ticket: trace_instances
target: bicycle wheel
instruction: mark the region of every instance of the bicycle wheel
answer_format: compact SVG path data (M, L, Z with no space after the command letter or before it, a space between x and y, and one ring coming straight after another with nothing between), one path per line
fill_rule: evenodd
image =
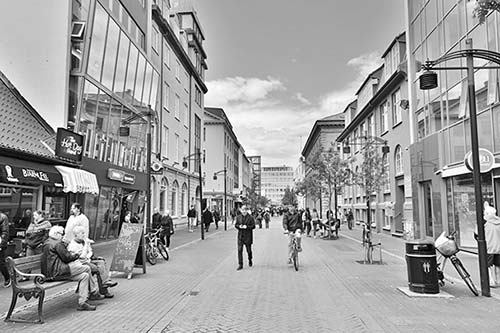
M479 293L472 280L470 277L470 275L467 271L458 257L454 256L451 259L451 261L457 271L466 284L474 295L478 297Z
M148 244L146 247L146 258L148 262L152 265L155 265L157 262L155 254L153 249L152 246Z
M164 244L160 242L158 244L158 250L161 255L164 259L164 260L168 261L169 259L169 254Z
M292 258L294 267L297 272L299 269L299 265L298 252L295 248L294 251Z

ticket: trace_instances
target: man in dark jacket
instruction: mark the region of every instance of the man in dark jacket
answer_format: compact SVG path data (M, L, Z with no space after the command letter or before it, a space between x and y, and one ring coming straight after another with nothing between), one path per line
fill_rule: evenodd
M154 209L154 213L152 216L152 227L153 229L157 229L160 228L160 224L162 215L159 212L158 208L156 206Z
M60 226L53 226L49 232L49 237L44 244L41 262L41 272L46 276L48 280L69 280L79 281L78 291L79 295L77 311L93 311L97 307L87 303L87 300L98 300L105 297L98 293L97 286L91 276L91 270L89 266L83 264L78 260L81 255L69 252L62 240L64 232L64 228ZM89 298L89 288L91 293Z
M205 231L208 232L209 230L210 223L214 222L213 221L213 215L209 208L208 209L208 204L203 211L202 216L202 222L205 228Z
M292 206L289 210L283 217L283 227L284 231L288 233L289 237L288 250L289 248L288 259L288 263L291 264L292 262L291 258L293 250L293 239L297 237L298 250L302 252L300 235L304 228L303 222L301 217L299 213L297 212L296 208Z
M248 213L247 206L243 205L241 208L241 215L237 215L236 220L235 227L238 231L238 265L237 270L241 270L243 267L243 246L245 245L248 257L249 266L251 267L253 265L252 258L252 250L251 246L253 242L253 229L255 229L255 222L253 217Z
M167 249L167 251L169 250L170 242L170 238L173 233L174 235L174 230L173 221L170 215L170 211L166 210L164 215L161 217L160 224L160 239Z
M10 276L7 268L5 262L7 248L9 231L9 225L8 219L6 215L0 212L0 271L4 278L4 287L9 287L11 284Z

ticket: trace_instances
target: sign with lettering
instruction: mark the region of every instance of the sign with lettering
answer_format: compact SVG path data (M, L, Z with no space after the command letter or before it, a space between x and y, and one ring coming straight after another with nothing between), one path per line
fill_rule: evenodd
M482 173L486 173L490 171L493 167L495 160L494 155L488 150L483 148L479 148L478 153L479 151L479 160L480 172ZM471 171L473 171L472 152L468 152L465 156L464 165Z
M57 128L56 147L56 156L60 157L60 158L77 162L81 162L83 154L83 147L84 137L81 135L68 130L63 128Z
M110 267L110 271L116 271L131 274L133 270L140 245L144 227L143 224L129 223L123 223L113 256L112 262Z
M108 174L107 174L109 179L119 181L123 183L130 184L134 184L135 182L135 175L126 173L123 171L115 169L109 168L108 170Z
M0 181L4 180L9 183L26 183L46 185L52 185L58 187L62 187L62 180L60 174L53 172L44 171L37 169L28 167L24 167L16 166L8 164L4 164L0 166Z

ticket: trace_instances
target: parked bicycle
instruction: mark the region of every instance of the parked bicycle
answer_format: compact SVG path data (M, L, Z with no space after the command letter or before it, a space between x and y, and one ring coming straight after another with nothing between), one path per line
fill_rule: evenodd
M155 265L157 262L157 258L161 255L166 261L169 260L169 254L167 250L165 245L161 242L159 236L162 229L154 230L146 234L145 238L146 242L145 241L146 247L146 259L151 265Z
M435 243L436 250L438 251L437 269L439 284L442 288L445 284L445 280L444 271L445 265L448 259L450 260L453 265L460 276L475 296L479 296L479 293L470 276L470 275L463 265L460 259L456 255L460 250L456 243L455 238L456 231L450 235L446 236L444 231L436 240Z
M298 240L301 236L301 234L300 230L298 230L294 233L295 232L285 232L285 234L293 235L292 242L292 252L291 259L293 263L293 265L296 271L300 270L299 269L299 251Z

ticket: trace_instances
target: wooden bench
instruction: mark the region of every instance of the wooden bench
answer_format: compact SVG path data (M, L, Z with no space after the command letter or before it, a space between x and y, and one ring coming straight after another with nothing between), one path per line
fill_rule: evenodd
M7 257L6 260L12 284L12 300L5 321L39 323L43 323L43 303L45 295L45 291L52 288L68 283L78 283L78 281L69 280L55 281L46 281L46 277L40 273L29 274L25 271L40 271L41 265L41 255L34 255L34 256L15 258ZM38 321L33 321L21 319L12 319L11 317L17 303L17 299L24 297L28 301L32 298L38 298ZM18 281L24 278L30 278L30 280L23 282Z

